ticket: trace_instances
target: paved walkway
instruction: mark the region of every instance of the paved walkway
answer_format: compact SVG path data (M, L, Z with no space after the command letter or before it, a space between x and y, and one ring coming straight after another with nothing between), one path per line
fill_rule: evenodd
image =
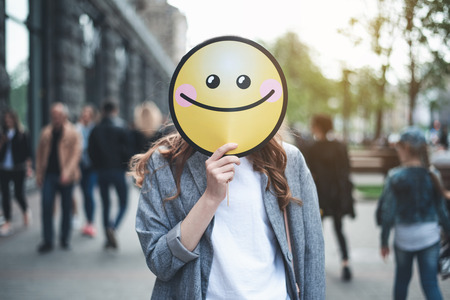
M138 196L138 190L133 187L130 191L130 206L123 224L118 233L119 248L117 252L103 251L104 238L101 234L92 239L81 236L78 229L73 231L72 251L64 251L58 248L48 255L39 255L35 250L40 241L39 194L35 192L28 196L34 217L33 225L27 229L21 228L21 218L17 204L13 207L15 234L9 237L0 238L0 300L41 300L79 299L83 300L112 299L149 299L154 281L154 277L146 267L134 227L135 214ZM370 299L390 299L393 279L393 262L392 257L385 263L379 256L378 243L379 230L374 223L375 201L359 199L356 205L357 219L345 219L345 230L349 239L351 257L354 280L344 284L340 279L339 253L330 220L324 220L324 231L326 248L327 299L333 300ZM415 272L410 289L410 299L423 299ZM450 299L450 280L440 282L445 299ZM383 180L377 177L358 176L355 181L373 182ZM76 196L80 199L78 190ZM100 220L98 214L96 221Z

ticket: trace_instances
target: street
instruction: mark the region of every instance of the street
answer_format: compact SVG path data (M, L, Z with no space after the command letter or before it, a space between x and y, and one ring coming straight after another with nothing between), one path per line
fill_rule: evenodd
M30 193L28 200L33 212L33 224L28 230L21 227L22 218L17 205L12 206L15 232L12 236L0 238L0 299L15 300L104 299L149 299L155 278L146 265L134 228L135 214L139 193L138 189L132 187L129 192L130 197L128 211L121 227L118 231L119 251L107 251L103 249L104 240L100 224L101 205L98 200L96 221L98 233L94 239L82 236L79 229L73 229L71 251L65 251L57 247L49 254L41 255L35 249L40 242L40 227L39 210L40 196L38 192ZM390 299L393 282L393 273L394 267L393 256L384 263L379 254L379 229L375 226L374 217L376 201L364 199L357 195L358 199L356 205L357 218L353 219L345 218L344 229L349 241L351 266L354 276L351 282L342 282L340 278L340 256L330 219L324 219L324 232L326 252L327 299L333 300ZM409 299L423 299L416 270L410 286ZM439 282L445 299L450 299L450 289L449 280ZM78 187L75 192L80 213L82 213L81 199ZM353 180L366 180L364 176L359 175ZM59 215L55 223L56 233L59 226ZM369 181L375 177L367 177Z

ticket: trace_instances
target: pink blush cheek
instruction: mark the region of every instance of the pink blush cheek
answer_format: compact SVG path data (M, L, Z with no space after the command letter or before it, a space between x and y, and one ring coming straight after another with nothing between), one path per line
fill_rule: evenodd
M193 104L189 102L183 98L181 96L182 93L188 97L193 100L196 100L197 96L196 90L195 89L192 85L188 84L182 84L184 85L179 86L175 92L175 99L178 104L183 107L188 107L192 105Z
M274 94L266 101L270 102L275 102L281 98L282 96L282 87L280 83L277 80L273 79L267 79L262 83L260 87L260 91L261 97L265 97L271 90L274 90Z

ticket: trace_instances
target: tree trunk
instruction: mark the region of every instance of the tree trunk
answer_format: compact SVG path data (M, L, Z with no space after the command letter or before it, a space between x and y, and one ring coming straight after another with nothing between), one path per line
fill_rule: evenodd
M383 127L383 120L386 92L386 82L387 84L386 74L389 67L389 65L385 63L382 67L382 72L381 77L377 85L378 91L378 106L376 112L375 134L374 139L376 140L380 138L382 133Z
M420 87L420 81L417 80L416 75L416 61L414 53L414 39L413 35L415 10L417 6L417 0L406 0L406 9L405 13L406 23L405 33L408 46L410 63L409 66L410 71L409 94L409 99L408 124L413 126L414 122L413 116L416 105L416 101L417 97Z
M416 75L415 60L414 56L412 52L413 45L411 39L410 41L409 39L408 44L410 48L410 66L409 66L411 74L410 78L409 87L409 98L408 125L411 125L410 126L414 124L414 120L413 116L416 105L417 96L419 92L420 88L420 81L417 80Z
M375 134L374 139L376 140L380 138L381 136L383 125L382 127L384 111L382 108L378 108L376 112L376 121L375 126L376 126L375 130Z

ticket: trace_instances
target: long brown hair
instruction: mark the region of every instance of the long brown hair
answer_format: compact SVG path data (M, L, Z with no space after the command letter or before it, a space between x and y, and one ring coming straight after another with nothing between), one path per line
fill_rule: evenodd
M249 159L252 161L254 170L267 175L268 179L266 190L272 185L277 197L280 209L282 210L292 201L301 204L301 200L293 197L284 173L287 163L287 156L285 151L281 144L279 135L278 134L273 138L261 149L249 155ZM162 138L155 143L146 153L134 155L130 162L130 170L129 174L135 178L137 187L142 187L145 176L149 173L147 166L147 162L155 151L159 151L162 155L175 168L175 180L177 189L176 194L164 200L170 201L178 197L181 191L181 175L185 164L188 158L194 153L194 149L177 133Z
M11 109L7 109L4 113L1 122L1 126L4 132L7 132L8 128L6 124L6 116L9 116L12 120L14 125L14 129L17 131L22 132L23 130L22 125L19 119L17 112Z
M446 190L445 189L445 188L434 171L434 166L432 165L431 164L429 160L428 149L426 144L423 144L420 148L418 152L420 158L423 166L427 169L432 179L433 185L434 183L434 187L441 195L445 195Z
M399 144L403 147L407 147L407 149L411 155L416 157L420 159L422 167L428 170L428 172L432 180L433 184L435 190L442 195L445 195L445 188L434 171L434 166L430 163L428 150L427 143L422 143L419 147L414 147L410 144L406 142L401 141L397 144Z

